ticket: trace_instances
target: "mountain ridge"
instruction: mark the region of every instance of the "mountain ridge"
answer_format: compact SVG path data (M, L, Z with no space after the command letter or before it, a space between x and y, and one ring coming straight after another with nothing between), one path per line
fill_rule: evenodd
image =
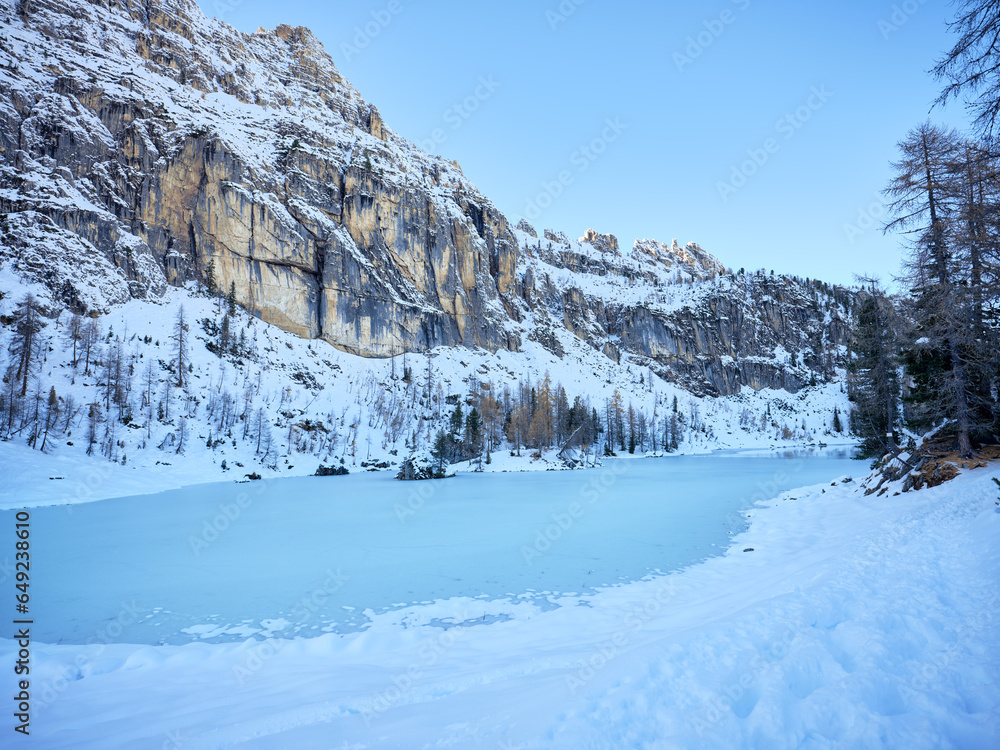
M310 30L283 25L249 34L205 16L191 0L85 2L72 9L52 0L4 1L6 35L0 79L10 95L0 106L0 211L6 215L2 258L46 285L74 311L101 310L129 298L158 298L168 286L213 277L219 290L235 289L238 302L260 319L308 339L321 339L348 353L377 358L454 346L519 352L526 339L550 342L552 352L565 351L552 332L569 333L619 363L624 356L697 394L732 395L744 387L797 390L814 378L829 379L844 361L851 306L850 291L782 276L735 274L698 246L642 240L623 253L614 237L590 230L576 242L550 229L539 236L525 221L516 227L466 178L457 164L423 152L391 130L340 73ZM59 243L37 237L40 226Z

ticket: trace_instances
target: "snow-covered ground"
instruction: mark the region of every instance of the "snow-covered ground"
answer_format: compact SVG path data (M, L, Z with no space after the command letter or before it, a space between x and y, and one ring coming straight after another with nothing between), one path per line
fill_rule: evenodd
M92 353L90 375L84 374L84 362L72 369L72 347L66 336L69 315L64 312L42 330L50 345L36 374L41 399L55 387L61 410L43 454L25 447L27 429L0 443L0 508L80 502L162 491L192 484L238 479L253 471L265 477L312 475L320 463L344 465L352 472L363 471L365 464L387 463L395 471L415 441L425 447L452 411L447 399L464 398L482 382L491 382L496 393L525 379L536 384L547 376L565 388L569 401L582 396L599 412L617 390L624 404L658 418L659 431L677 399L682 435L678 452L691 454L730 448L767 448L848 442L850 436L833 430L835 408L845 425L849 405L842 380L803 389L800 393L745 388L741 394L723 398L697 397L623 356L619 364L564 330L559 333L567 356L560 358L527 338L520 352L449 348L379 360L346 354L322 341L307 341L237 310L231 331L246 341L242 355L220 358L205 347L225 310L224 302L185 289L169 288L160 302L133 301L112 307L100 319L101 340ZM120 345L130 395L131 423L125 426L105 397L103 364ZM9 315L28 291L53 310L59 309L46 288L22 279L8 266L0 267L0 314ZM182 306L190 328L189 373L185 390L174 387L172 338L176 317ZM563 468L552 450L536 460L529 449L516 456L498 449L485 471L518 471ZM102 411L93 455L86 455L88 405L97 402ZM253 429L261 412L273 443L266 458ZM0 352L7 349L10 332L0 326ZM184 448L178 452L182 428L186 434ZM466 463L459 472L479 468ZM427 395L428 373L434 386Z
M412 609L378 616L366 631L304 639L156 647L125 644L132 616L127 601L88 646L33 644L34 718L29 746L43 748L644 748L992 748L1000 737L1000 519L997 502L1000 467L994 465L922 492L864 498L855 482L838 481L786 493L752 511L752 524L724 554L681 572L613 587L545 611L511 606L505 618L485 617L481 602L456 599L425 606L419 626L412 626ZM1 640L0 660L12 664L17 645ZM321 582L316 593L331 595L339 583ZM13 688L5 671L4 695Z

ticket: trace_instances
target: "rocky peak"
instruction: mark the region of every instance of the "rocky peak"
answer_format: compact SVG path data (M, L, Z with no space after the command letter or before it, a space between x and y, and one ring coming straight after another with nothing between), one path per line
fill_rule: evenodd
M538 235L535 229L527 220L521 219L517 226L518 230L528 235L537 239Z
M570 241L567 235L563 232L550 229L544 229L544 237L551 242L568 247L571 245Z
M727 272L726 266L711 254L704 250L696 242L690 242L682 248L675 238L669 246L658 241L649 239L640 239L635 242L633 251L636 256L652 260L662 264L669 269L681 271L697 279L707 279Z
M845 339L842 302L816 301L790 280L783 286L716 280L725 266L695 243L682 247L644 239L623 255L616 236L588 230L578 242L547 228L542 242L526 221L518 225L523 246L505 216L451 162L423 152L387 128L378 111L341 77L329 56L309 29L284 25L247 35L204 15L193 0L33 0L20 4L0 39L7 65L0 67L0 262L46 285L73 310L97 312L133 297L157 298L167 287L213 277L254 315L305 338L321 338L344 351L376 358L448 345L519 351L524 333L563 355L559 336L575 337L616 360L625 355L704 392L734 392L743 384L792 388L803 379L773 354L777 345L820 352L812 361L831 371L827 358Z
M601 234L592 229L588 229L583 236L579 240L581 244L589 244L602 253L620 254L618 238L611 234Z

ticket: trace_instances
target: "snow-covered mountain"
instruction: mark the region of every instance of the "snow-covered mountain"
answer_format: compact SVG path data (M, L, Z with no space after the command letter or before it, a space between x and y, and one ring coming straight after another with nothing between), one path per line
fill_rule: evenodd
M623 251L614 237L589 230L580 239L511 222L467 179L458 165L425 153L392 131L341 75L310 31L286 26L246 34L204 15L192 0L21 0L0 0L0 285L2 313L9 316L24 290L35 290L52 321L46 332L52 342L71 312L99 318L108 352L120 342L136 375L149 357L159 364L150 376L161 389L171 365L165 353L176 312L185 304L193 329L211 344L224 306L193 291L208 281L250 313L232 322L250 343L221 359L195 342L184 412L206 442L233 430L197 408L222 392L247 403L233 413L242 426L256 413L277 429L285 457L302 447L295 424L320 422L340 437L317 447L314 427L304 449L323 458L344 454L350 434L351 458L387 458L426 437L442 409L433 388L399 380L404 368L422 374L431 358L444 397L469 394L471 379L495 383L552 378L597 406L616 390L651 417L678 396L686 408L688 448L808 440L831 430L834 406L846 407L839 382L854 295L849 290L760 271L735 273L699 246L643 240ZM95 400L64 349L53 346L36 383L84 405ZM132 429L111 441L117 461L142 445L176 448L177 414L145 422L135 413ZM385 399L394 399L393 419L411 419L404 431L385 422ZM141 399L147 409L178 394ZM775 400L789 406L780 420L770 408Z

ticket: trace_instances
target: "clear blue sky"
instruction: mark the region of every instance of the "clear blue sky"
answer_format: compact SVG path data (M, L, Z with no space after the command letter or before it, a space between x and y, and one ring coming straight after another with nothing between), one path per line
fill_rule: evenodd
M247 32L284 23L311 27L344 74L396 132L460 163L466 175L514 221L530 213L537 228L552 227L577 237L589 227L617 235L625 247L638 237L697 242L735 269L760 267L848 284L856 273L876 274L887 280L899 270L902 249L897 239L858 223L860 214L875 203L887 180L897 141L928 116L939 85L926 73L952 42L944 24L954 10L945 0L819 0L779 3L750 0L674 3L596 0L500 1L319 0L199 0L204 10ZM958 105L931 118L961 128L967 120ZM761 165L747 163L745 184L733 175L750 158L753 151ZM626 126L620 134L606 128L608 119ZM606 135L592 153L579 150ZM491 92L479 83L481 77L499 86ZM544 185L560 195L548 202Z

